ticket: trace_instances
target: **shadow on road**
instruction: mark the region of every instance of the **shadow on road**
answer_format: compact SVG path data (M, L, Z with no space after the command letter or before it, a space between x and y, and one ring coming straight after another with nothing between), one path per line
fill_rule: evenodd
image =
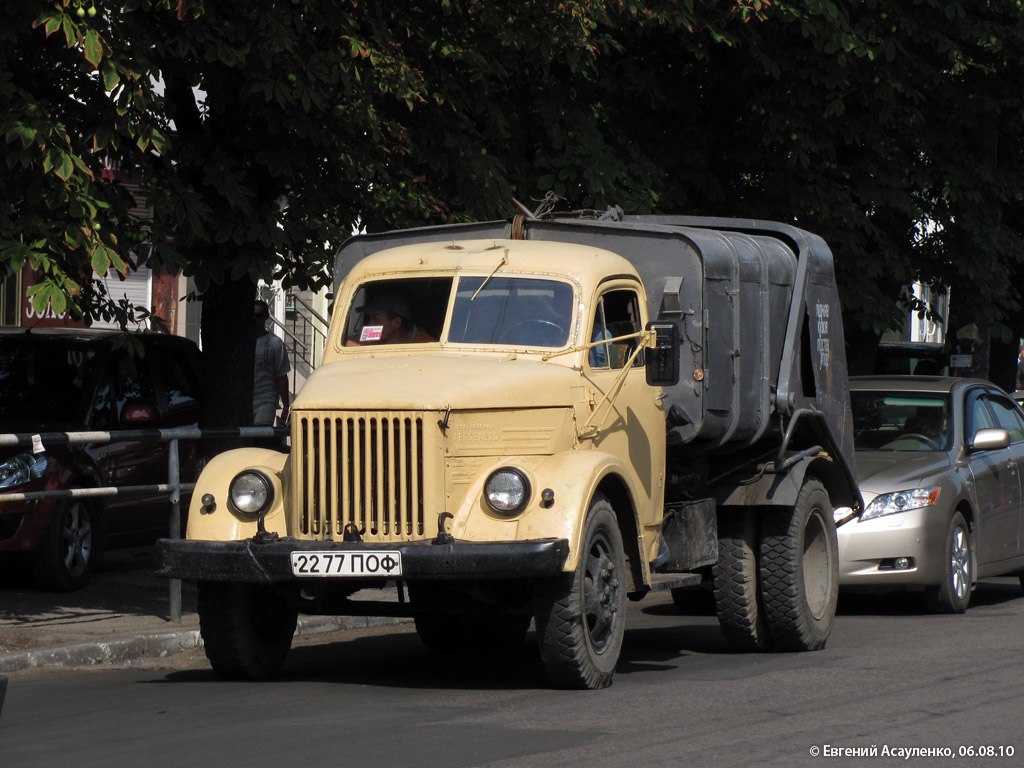
M86 585L78 591L64 593L41 590L32 583L27 565L15 558L0 558L0 620L24 622L31 626L33 622L51 621L55 611L64 617L79 615L93 617L109 614L167 617L170 608L169 581L154 575L155 563L153 547L143 546L107 552L100 566ZM193 584L182 583L182 599L184 611L194 611L195 591Z
M841 591L837 611L838 615L862 616L871 615L881 616L918 615L930 614L925 605L922 591L903 590L884 592ZM967 611L968 615L973 609L994 606L1024 598L1024 592L1017 577L986 580L979 582L973 593Z
M371 635L344 641L300 646L292 649L283 670L267 684L301 681L418 689L519 690L549 688L532 630L522 646L508 652L479 654L475 656L447 656L430 652L421 645L414 631L410 631ZM694 654L731 654L717 626L681 626L627 629L616 677L675 668L680 660ZM211 670L171 671L161 682L213 682L224 684Z

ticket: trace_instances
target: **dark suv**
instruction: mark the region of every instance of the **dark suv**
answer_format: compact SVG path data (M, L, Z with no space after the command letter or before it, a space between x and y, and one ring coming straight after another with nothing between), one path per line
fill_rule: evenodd
M83 329L32 330L0 329L0 433L33 433L178 427L197 424L199 408L199 352L193 341L164 334L133 334ZM80 588L88 579L107 547L140 545L167 535L170 509L167 495L145 497L123 496L0 503L0 555L20 555L30 560L33 577L40 586L65 591ZM0 492L139 485L168 482L168 446L158 440L45 448L44 453L25 449L4 449L0 454ZM195 479L195 443L182 442L181 473L183 482Z

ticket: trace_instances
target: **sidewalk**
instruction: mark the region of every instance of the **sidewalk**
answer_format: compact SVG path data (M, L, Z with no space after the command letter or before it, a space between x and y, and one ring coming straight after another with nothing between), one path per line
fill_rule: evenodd
M35 588L23 569L5 563L0 571L0 674L34 667L79 666L102 664L128 664L146 659L156 659L201 646L194 584L182 583L182 623L170 622L170 582L153 574L154 562L150 546L107 552L101 568L81 591L69 593L44 592ZM359 617L300 617L297 636L393 623L397 620Z

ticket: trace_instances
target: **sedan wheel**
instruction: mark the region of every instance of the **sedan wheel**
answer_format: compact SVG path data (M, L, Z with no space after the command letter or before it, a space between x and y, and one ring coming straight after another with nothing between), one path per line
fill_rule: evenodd
M926 604L931 611L946 613L963 613L967 608L973 583L973 575L970 530L963 516L958 512L953 515L947 535L944 558L944 579L940 585L928 588L925 593Z
M62 591L72 591L81 588L87 581L98 563L101 553L102 537L100 528L101 518L97 508L85 500L71 499L61 503L57 508L42 546L36 555L33 565L33 578L40 587Z

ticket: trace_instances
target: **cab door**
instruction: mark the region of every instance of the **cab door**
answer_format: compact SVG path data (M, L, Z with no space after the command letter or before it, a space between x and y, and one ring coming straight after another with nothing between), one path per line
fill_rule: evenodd
M660 530L663 505L665 453L665 419L661 401L656 399L656 392L646 382L642 344L639 338L617 341L613 339L642 331L645 324L642 301L637 285L630 281L616 281L602 286L597 295L589 320L587 341L608 341L592 348L584 356L584 370L591 387L593 404L588 422L595 428L594 447L618 456L635 470L637 503L641 524L645 529Z

